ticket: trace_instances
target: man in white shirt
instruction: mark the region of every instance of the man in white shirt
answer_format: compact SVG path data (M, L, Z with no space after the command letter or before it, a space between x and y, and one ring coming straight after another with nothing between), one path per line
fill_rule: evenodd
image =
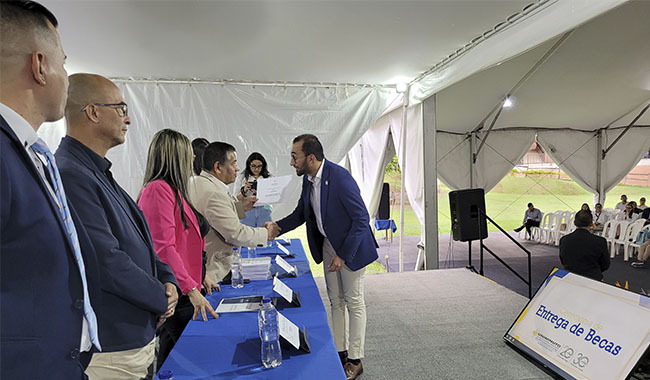
M513 231L518 232L525 228L529 239L531 238L531 227L539 227L542 217L541 211L538 209L536 209L532 203L528 203L528 207L525 213L525 215L521 226Z
M621 202L617 203L615 207L615 210L619 210L624 211L628 202L627 201L627 196L624 194L622 194L620 200L621 198Z
M194 176L190 182L189 195L191 204L204 216L212 228L206 237L206 274L214 282L221 282L230 270L232 247L266 245L267 240L273 240L279 233L276 225L268 225L264 227L250 227L241 223L240 219L245 217L245 209L252 209L255 198L245 198L243 203L230 193L228 185L234 182L239 170L236 151L232 145L222 142L213 142L207 146L203 154L203 170L199 176Z

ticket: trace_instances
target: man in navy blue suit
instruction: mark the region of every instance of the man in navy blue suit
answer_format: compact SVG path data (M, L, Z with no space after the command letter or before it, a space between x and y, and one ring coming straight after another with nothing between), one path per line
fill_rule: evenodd
M303 176L302 194L297 207L290 215L276 223L283 234L305 223L307 229L308 241L311 253L316 263L323 263L326 267L325 278L332 316L332 330L336 346L348 379L356 379L363 371L361 360L364 355L366 320L366 310L363 291L363 277L366 266L377 259L376 242L369 224L369 216L358 187L355 181L347 170L329 161L325 160L321 143L316 136L308 134L297 136L293 141L290 165L294 167L298 176ZM349 322L345 316L346 307L349 315Z
M13 380L28 379L84 379L85 375L81 361L93 347L100 349L96 315L100 295L95 283L99 276L93 248L72 206L68 204L52 154L36 133L43 122L59 120L63 116L68 82L64 66L65 57L56 28L58 23L54 15L36 2L2 2L0 6L0 226L0 378Z
M103 351L93 355L86 372L92 380L139 379L145 377L154 358L156 325L172 315L178 298L176 278L168 265L160 261L155 251L144 216L135 202L113 178L110 161L105 158L108 150L123 143L130 121L127 106L118 87L111 81L99 75L87 74L70 75L66 108L67 136L63 138L55 154L69 201L79 210L80 218L93 242L100 267L102 298L102 311L98 316Z

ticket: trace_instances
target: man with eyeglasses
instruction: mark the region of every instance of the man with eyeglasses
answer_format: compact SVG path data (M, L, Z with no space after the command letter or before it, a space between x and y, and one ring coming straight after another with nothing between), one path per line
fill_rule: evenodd
M172 315L178 298L176 278L168 265L160 261L155 251L144 216L135 202L114 179L111 170L111 162L104 157L110 149L123 143L130 121L127 106L118 87L103 76L88 74L75 74L70 76L66 108L67 136L63 138L56 153L56 157L69 200L80 212L80 217L94 244L100 266L102 303L98 318L103 351L94 354L86 371L90 379L139 379L145 377L154 359L156 327Z
M315 135L303 134L293 140L290 165L295 168L297 176L303 176L301 197L295 210L288 216L276 223L282 233L286 233L305 223L310 250L315 262L322 263L326 267L325 276L328 296L331 306L333 336L347 379L356 379L363 371L361 360L364 356L366 321L366 310L363 289L363 278L366 266L378 258L376 242L369 223L369 216L356 182L347 170L325 159L321 143Z
M0 378L16 380L31 379L76 380L85 378L80 361L87 365L88 352L94 347L101 349L96 317L100 298L97 263L92 245L72 206L68 201L52 154L36 133L43 122L60 120L63 116L68 82L64 64L66 59L57 30L58 20L48 9L33 1L1 1L0 9L0 253Z

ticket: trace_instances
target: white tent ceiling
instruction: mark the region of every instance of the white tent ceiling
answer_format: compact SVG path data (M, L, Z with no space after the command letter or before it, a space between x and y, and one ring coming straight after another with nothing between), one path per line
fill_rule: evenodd
M645 104L650 98L650 1L638 1L628 3L601 16L576 29L545 63L524 84L514 95L515 107L503 111L494 128L519 127L569 128L585 130L594 130L605 127L623 115L630 114L613 125L627 125L638 112L639 105ZM535 64L559 38L555 38L517 57L467 78L440 92L437 97L437 121L439 130L454 132L472 131L483 118ZM636 124L641 125L650 125L650 113L646 113Z
M128 78L223 79L266 81L358 83L381 84L407 82L510 15L518 12L535 0L411 1L155 1L77 1L42 0L59 17L61 37L68 57L68 69L72 72L95 72L106 76Z

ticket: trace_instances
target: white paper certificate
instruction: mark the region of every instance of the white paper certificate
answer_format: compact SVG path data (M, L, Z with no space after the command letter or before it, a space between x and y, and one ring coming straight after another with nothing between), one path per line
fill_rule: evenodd
M276 257L275 261L282 269L288 273L292 273L294 272L294 268L279 255L276 255Z
M261 178L257 180L257 195L258 200L255 205L257 206L262 205L282 203L286 201L285 196L285 191L293 176L286 176L273 177L265 178Z
M279 332L281 336L285 339L293 346L297 349L301 348L300 347L300 337L299 328L293 323L285 317L278 311L278 322Z
M291 303L293 300L293 292L291 288L285 284L276 276L273 280L273 290L279 294L287 301Z

